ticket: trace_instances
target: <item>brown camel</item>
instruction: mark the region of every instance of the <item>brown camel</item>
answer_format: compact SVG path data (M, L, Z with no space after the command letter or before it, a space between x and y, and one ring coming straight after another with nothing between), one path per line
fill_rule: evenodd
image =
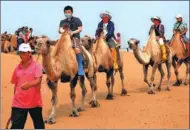
M190 76L188 76L190 72L190 48L189 44L186 44L186 48L184 43L183 40L181 38L179 30L178 32L177 30L176 34L174 34L172 38L170 43L169 44L170 47L173 55L173 59L172 64L174 68L176 77L176 83L175 81L174 86L181 86L179 85L183 82L182 81L179 77L179 73L178 71L179 69L183 62L184 64L185 62L186 68L186 75L184 85L188 85L188 84L190 81L188 77Z
M148 94L154 94L154 83L153 85L156 70L158 69L161 75L161 78L158 86L158 90L161 90L161 87L162 81L164 77L164 72L162 66L161 56L161 52L160 45L157 43L156 38L155 32L156 31L152 30L147 43L143 51L140 50L138 46L139 42L138 40L131 38L128 42L130 49L133 49L133 52L135 57L138 61L139 63L143 65L144 77L144 82L147 83L150 88L150 89L148 92ZM168 74L168 79L167 86L166 90L170 91L170 84L171 70L172 58L172 54L170 49L166 44L167 60L165 61L166 65ZM151 82L149 84L149 81L147 79L147 74L149 65L150 65L154 68L152 68Z
M113 71L114 73L113 66L113 59L111 53L111 51L108 46L104 39L104 34L103 29L99 29L98 32L98 38L94 44L94 40L88 36L85 36L85 37L81 39L86 49L90 52L93 57L93 59L95 66L96 72L105 72L106 74L107 79L106 83L108 88L108 93L106 99L111 100L113 99L113 94L114 78ZM126 95L127 93L127 91L124 86L124 82L123 65L123 60L119 60L119 68L120 76L122 84L122 88L121 95ZM94 73L95 83L96 81L96 73ZM122 59L121 57L120 59Z
M77 62L76 55L72 47L70 32L65 27L65 31L57 42L55 46L50 50L50 44L51 44L48 38L40 38L37 40L38 47L41 48L42 60L43 66L47 75L47 77L48 85L52 92L52 110L50 115L46 123L52 124L56 122L55 116L56 112L56 107L58 99L57 94L57 83L60 78L61 78L61 82L70 82L70 86L71 90L70 95L72 102L72 111L70 115L71 116L76 117L79 115L78 112L84 110L84 101L86 93L86 88L84 82L84 76L79 77L80 81L80 85L82 90L82 106L77 109L75 103L76 94L75 93L75 87L77 83L78 77L77 73L78 71L78 66ZM92 78L94 72L90 71L87 72L85 71L88 76L88 78L90 82L90 84L94 84L93 80L93 76ZM90 54L87 51L82 53L86 53L85 55L89 56ZM90 63L92 63L92 58L89 58ZM91 65L93 64L89 64L89 66Z
M11 41L10 43L11 39L10 35L11 37L11 35L6 34L2 34L1 37L1 52L8 53L14 51L14 49L11 45Z

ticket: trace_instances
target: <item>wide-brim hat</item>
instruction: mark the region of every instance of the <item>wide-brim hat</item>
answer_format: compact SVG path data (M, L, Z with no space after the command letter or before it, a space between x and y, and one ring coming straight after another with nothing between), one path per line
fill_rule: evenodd
M106 12L100 13L100 17L103 18L103 16L107 15L109 18L110 20L112 18L111 13L108 11L104 11Z
M161 18L157 16L155 16L151 18L151 20L153 23L155 19L156 20L160 21L161 24Z

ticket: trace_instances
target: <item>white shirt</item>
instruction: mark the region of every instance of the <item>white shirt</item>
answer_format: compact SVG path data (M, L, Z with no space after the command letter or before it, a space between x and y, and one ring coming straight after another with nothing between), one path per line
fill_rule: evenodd
M107 27L108 23L104 23L103 26L103 30L105 35L106 35L108 31L107 32Z

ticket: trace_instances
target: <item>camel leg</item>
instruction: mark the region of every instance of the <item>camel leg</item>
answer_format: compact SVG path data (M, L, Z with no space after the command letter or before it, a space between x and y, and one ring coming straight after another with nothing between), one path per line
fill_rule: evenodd
M106 83L108 88L108 94L106 98L108 100L113 100L113 96L111 92L110 85L111 87L111 77L113 74L113 70L109 70L106 74L107 79Z
M183 62L181 62L178 60L177 64L175 69L176 81L173 85L174 86L180 86L182 82L179 77L179 73L178 70L180 67L182 63Z
M176 59L177 61L176 57L172 57L172 65L175 71L176 65Z
M147 65L143 65L144 78L144 82L148 84L149 87L151 87L151 85L148 81L147 76L149 64Z
M92 99L89 104L92 106L90 107L97 107L101 105L98 103L96 96L97 86L96 82L97 84L96 80L97 76L96 78L96 74L94 74L93 78L89 78L91 88L92 92Z
M122 85L122 89L121 94L122 96L127 94L127 91L124 86L124 77L123 68L123 64L119 69L120 77Z
M111 78L111 94L113 98L113 89L115 81L114 75L112 75Z
M80 86L82 90L82 98L81 107L78 108L78 111L84 111L85 109L84 110L84 105L86 93L87 92L86 87L84 82L85 78L84 76L80 76Z
M190 82L189 76L190 70L190 64L187 62L185 62L186 68L186 75L184 85L188 85Z
M166 90L170 91L170 86L171 72L171 63L167 61L166 62L167 72L168 76L167 74L168 81L167 82L167 86Z
M68 116L73 117L78 117L79 116L78 111L76 107L75 102L76 96L75 89L77 82L77 80L78 76L76 75L70 82L70 86L71 92L70 93L70 97L72 101L72 110L70 115Z
M4 49L4 53L8 53L9 51L8 47L8 43L6 42L5 41Z
M161 88L161 87L164 76L165 75L161 64L158 65L158 69L159 71L161 76L159 86L158 84L158 89L160 92Z
M52 107L51 114L49 116L48 120L45 120L45 123L52 124L56 123L56 118L55 120L56 112L56 106L58 101L57 94L57 81L55 82L51 82L51 81L47 79L48 81L48 86L52 92L52 97L51 101L52 103Z
M154 85L153 84L156 70L158 68L158 64L154 64L152 70L152 74L151 78L150 89L148 93L149 94L154 94L155 93L154 90Z

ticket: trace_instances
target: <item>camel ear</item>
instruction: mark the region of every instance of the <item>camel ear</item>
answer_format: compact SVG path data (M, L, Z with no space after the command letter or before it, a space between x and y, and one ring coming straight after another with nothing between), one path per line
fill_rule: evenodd
M47 40L46 43L48 45L50 45L51 41L50 43L50 40Z
M94 38L92 38L92 43L94 43L95 45L96 39Z
M139 44L141 42L138 40L136 40L136 44Z

